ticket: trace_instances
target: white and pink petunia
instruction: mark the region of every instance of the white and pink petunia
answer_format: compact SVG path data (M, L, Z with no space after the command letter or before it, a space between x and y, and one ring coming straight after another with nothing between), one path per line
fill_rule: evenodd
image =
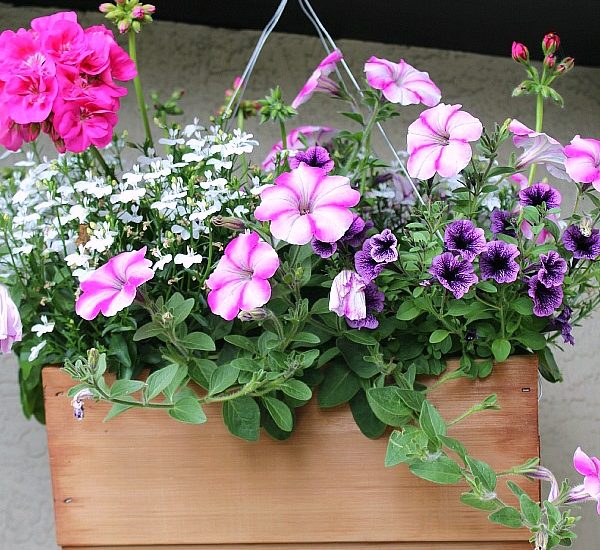
M514 134L513 141L514 145L524 150L522 154L517 158L515 169L522 170L533 164L540 164L544 165L550 174L560 179L568 180L569 178L565 170L565 154L562 146L558 141L544 133L536 132L523 124L519 120L513 119L509 126L509 130Z
M92 320L100 313L107 317L111 317L132 304L136 297L138 287L154 277L151 261L145 258L146 246L137 251L125 252L113 257L105 264L91 273L80 284L81 293L75 304L76 314L87 320Z
M308 146L320 145L322 146L328 144L339 130L331 127L304 125L296 128L290 131L286 137L287 151L294 151L303 150ZM275 143L262 163L263 170L267 171L271 171L275 169L275 162L277 154L283 150L283 145L281 140Z
M309 243L313 238L323 242L332 243L340 239L353 222L355 216L349 208L359 203L361 193L351 188L349 178L341 176L329 176L322 169L301 163L298 168L280 175L275 181L275 185L264 189L261 193L261 203L254 212L256 219L271 222L270 231L273 236L291 244L302 245Z
M600 191L600 141L592 138L582 138L578 135L573 138L570 144L563 149L566 156L565 165L567 173L574 181L587 184L592 184L596 190Z
M577 472L584 476L583 488L590 498L596 500L598 503L598 512L600 515L600 460L596 457L590 457L580 448L576 449L573 459L573 465Z
M339 92L339 85L328 77L335 69L338 62L344 58L342 54L339 50L335 50L322 60L306 82L292 103L292 107L296 109L301 105L309 100L315 92L322 92L330 94L335 94Z
M405 105L417 104L421 103L429 107L437 105L442 97L439 89L430 78L428 73L417 70L402 59L397 63L372 56L364 65L367 81L372 88L382 91L384 97L390 102Z
M210 291L207 298L208 304L212 312L227 320L233 320L240 311L250 311L267 303L271 296L271 288L268 279L274 275L280 264L277 253L268 243L264 242L256 232L252 232L239 235L228 244L215 270L207 280L206 284Z
M468 164L472 156L472 150L469 142L478 140L481 136L483 129L481 122L476 118L461 109L461 104L449 105L442 103L423 112L418 119L409 126L407 140L407 150L409 154L408 171L412 177L424 180L431 178L436 172L444 177L454 177Z

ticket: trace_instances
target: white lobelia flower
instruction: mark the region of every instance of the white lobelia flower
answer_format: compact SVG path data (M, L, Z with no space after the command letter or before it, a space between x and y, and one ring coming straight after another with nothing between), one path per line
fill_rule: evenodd
M162 271L166 266L168 264L173 260L173 256L171 254L167 254L163 256L159 253L159 259L154 263L153 267L152 267L154 271Z
M28 361L31 362L35 361L38 358L41 351L46 345L48 343L44 340L35 346L31 348L30 353L28 357Z
M101 178L92 178L89 180L83 180L79 181L74 184L75 189L79 192L90 195L98 199L105 197L112 194L113 190L112 186L108 184Z
M127 184L119 186L121 191L122 192L111 195L110 200L111 204L115 204L118 203L123 204L127 204L133 202L138 202L144 196L146 192L146 188L140 188L136 187L128 188Z
M189 246L187 249L187 254L178 254L175 256L174 263L178 265L182 265L184 268L189 269L192 265L197 264L202 262L203 258L201 255L195 253Z
M83 245L78 246L78 252L69 255L64 258L68 266L72 269L75 267L88 267L91 256L85 253L85 249Z
M160 144L171 146L182 144L184 143L184 139L179 136L179 130L172 128L168 129L169 137L167 138L160 138L159 141Z
M111 230L109 224L106 222L101 223L94 230L86 246L87 251L88 250L99 252L103 252L110 248L114 242L114 238L117 234L117 232Z
M31 328L31 331L36 334L37 337L41 337L43 334L50 333L54 330L56 324L52 321L48 321L47 315L41 315L41 323L33 325Z

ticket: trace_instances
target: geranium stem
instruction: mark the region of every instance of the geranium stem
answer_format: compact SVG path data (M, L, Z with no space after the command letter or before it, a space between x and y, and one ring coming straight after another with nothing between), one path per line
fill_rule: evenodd
M105 175L110 177L114 177L113 170L109 167L104 158L100 152L95 145L90 145L89 149L92 153L95 158L102 168L105 173Z
M139 109L143 124L146 138L146 147L153 147L153 143L149 121L145 102L142 89L141 81L139 77L139 69L137 60L136 45L136 33L131 29L128 34L129 46L129 54L136 66L136 75L134 79L134 86Z
M541 132L543 127L543 112L544 108L543 103L544 99L541 93L538 93L536 101L536 121L535 132ZM532 164L530 168L529 176L528 181L529 186L531 186L535 177L536 171L536 164Z

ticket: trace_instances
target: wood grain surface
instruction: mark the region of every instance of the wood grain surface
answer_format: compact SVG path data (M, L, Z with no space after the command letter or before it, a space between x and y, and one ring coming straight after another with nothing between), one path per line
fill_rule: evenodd
M445 550L527 550L527 532L491 525L485 513L465 507L459 501L463 486L440 486L415 478L403 465L389 469L383 467L387 437L372 442L359 432L347 406L321 411L314 401L298 411L297 430L287 442L275 442L263 433L260 442L250 443L231 437L222 422L218 405L206 407L208 422L200 427L178 423L159 410L133 410L103 424L109 406L87 401L85 420L75 422L66 392L75 383L57 367L43 370L47 425L58 543L66 549L124 550L137 544L136 549L191 550L195 548L227 550L253 543L252 550L348 549L353 550ZM491 393L496 393L502 410L475 414L449 431L464 443L472 455L502 470L539 455L537 404L537 363L534 357L516 357L496 367L491 377L483 381L454 380L430 395L448 421ZM539 484L527 482L530 495L539 498ZM499 493L510 498L502 483Z

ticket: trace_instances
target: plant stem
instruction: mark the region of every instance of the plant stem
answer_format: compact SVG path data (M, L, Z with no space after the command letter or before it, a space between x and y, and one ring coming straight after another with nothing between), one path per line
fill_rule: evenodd
M104 171L106 176L113 178L115 173L113 171L106 162L104 158L100 152L95 145L90 145L89 148L93 155Z
M541 93L538 92L536 102L536 121L535 132L541 132L543 127L543 114L544 108L543 103L544 99ZM528 181L529 186L531 186L535 177L536 171L536 164L532 164L530 168L529 176Z
M128 34L129 54L131 58L136 66L136 75L134 79L134 86L138 104L145 132L146 140L146 146L153 147L153 143L149 121L145 102L142 89L141 81L139 77L139 69L137 60L136 45L136 33L131 29Z

